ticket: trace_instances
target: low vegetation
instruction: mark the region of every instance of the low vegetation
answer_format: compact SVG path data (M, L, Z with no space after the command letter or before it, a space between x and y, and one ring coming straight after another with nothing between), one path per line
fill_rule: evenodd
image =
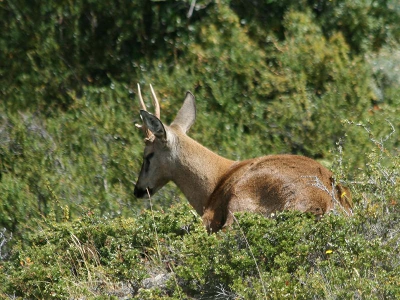
M361 181L353 185L353 192L356 200L355 215L351 218L338 214L329 214L317 222L314 216L297 212L282 212L268 218L253 214L237 214L232 230L208 235L198 215L186 204L173 205L166 211L145 210L135 218L116 217L111 219L89 210L80 218L70 221L66 220L58 222L50 218L41 220L40 229L29 235L25 243L16 243L10 256L1 264L2 274L0 278L2 296L46 299L54 298L79 299L188 299L279 299L283 298L312 299L356 298L395 299L400 295L400 228L398 199L400 191L397 181L400 161L398 157L391 160L394 164L383 168L382 162L387 154L379 152L371 154L371 164L365 172Z
M0 298L11 299L291 299L395 299L400 297L400 189L399 185L400 153L399 117L400 113L400 9L396 1L249 1L224 0L130 1L85 1L40 3L0 0L0 24L3 29L0 48ZM137 201L132 194L140 167L143 145L141 133L133 126L139 121L136 83L141 83L144 93L149 95L148 84L152 82L161 101L162 119L167 123L182 103L186 89L195 93L198 109L197 121L188 135L229 159L242 159L268 154L287 153L302 154L316 159L334 171L337 180L349 186L353 194L354 217L331 213L317 222L312 216L295 212L283 212L267 218L251 214L238 214L232 230L208 235L198 217L171 183L151 199Z

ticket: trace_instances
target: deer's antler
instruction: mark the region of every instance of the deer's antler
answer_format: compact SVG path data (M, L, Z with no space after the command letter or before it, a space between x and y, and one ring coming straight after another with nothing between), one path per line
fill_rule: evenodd
M150 85L151 92L154 108L155 106L155 115L159 120L160 118L160 106L158 100L151 84ZM136 127L142 129L146 136L145 141L150 141L150 142L154 141L155 136L154 135L145 125L135 124ZM137 85L138 89L139 103L142 110L147 111L147 109L143 100L141 93L140 85L138 83Z

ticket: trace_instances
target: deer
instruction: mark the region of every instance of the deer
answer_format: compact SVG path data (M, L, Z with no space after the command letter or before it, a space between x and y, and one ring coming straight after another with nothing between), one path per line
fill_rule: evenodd
M347 215L352 215L351 194L349 188L335 182L332 172L316 161L304 156L289 154L275 154L239 161L235 161L222 157L202 145L186 134L196 120L196 107L194 95L188 90L183 103L171 125L165 125L160 119L160 106L153 88L150 86L155 113L151 114L147 110L138 83L138 95L140 107L140 114L143 124L135 124L145 133L145 143L142 166L134 190L134 195L138 198L151 197L171 180L180 189L196 212L201 216L204 225L209 232L214 232L231 227L234 221L234 212L253 212L269 217L280 211L289 210L296 210L320 217L338 208Z

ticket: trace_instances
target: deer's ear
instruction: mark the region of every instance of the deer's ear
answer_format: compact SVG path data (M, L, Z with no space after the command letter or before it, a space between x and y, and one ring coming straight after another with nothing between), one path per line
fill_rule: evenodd
M196 118L196 111L195 98L194 96L191 92L187 91L186 96L183 104L177 115L171 125L178 125L182 130L182 131L186 133L190 128L193 124Z
M160 120L155 116L151 114L144 110L140 110L140 114L145 126L153 133L155 137L164 140L166 140L166 132L164 126Z

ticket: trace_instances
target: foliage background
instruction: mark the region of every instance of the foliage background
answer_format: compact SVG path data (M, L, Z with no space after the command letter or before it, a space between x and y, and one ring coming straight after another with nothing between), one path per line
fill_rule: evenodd
M122 284L131 296L144 297L146 293L159 293L159 297L212 297L226 293L225 298L281 297L288 295L308 298L310 289L323 289L316 297L363 298L363 291L380 299L398 296L399 260L399 204L400 26L400 5L394 0L273 1L206 0L192 1L117 1L86 0L42 2L4 0L0 2L0 185L0 268L5 270L0 278L2 296L55 297L81 293L93 296L112 294L111 283ZM195 93L199 114L190 135L211 149L231 159L241 159L273 153L295 153L313 157L333 169L338 179L348 184L353 192L356 216L349 221L333 215L315 226L306 216L285 215L282 228L270 220L260 220L253 216L242 216L250 247L244 246L240 226L217 239L204 233L187 206L178 204L186 201L173 185L168 185L151 200L158 220L151 218L149 201L135 200L133 190L141 162L142 136L132 125L139 120L136 87L138 82L148 96L148 84L153 83L161 103L163 121L169 123L180 106L187 89ZM158 272L174 274L174 286L157 292L142 289L142 280ZM292 238L308 249L308 259L296 254L287 232L296 232ZM121 253L113 243L129 248L123 259L130 262L119 267L114 260ZM271 230L286 246L268 244L265 235ZM144 243L139 228L161 233ZM194 221L195 230L182 237L179 228ZM325 251L338 248L336 259L328 260ZM251 247L260 267L260 272L254 272ZM68 259L55 253L74 253ZM78 289L72 282L88 282ZM189 259L198 250L199 261ZM125 224L120 231L115 229L119 221ZM93 236L86 233L86 228L94 228ZM222 250L227 247L234 249L229 255ZM83 252L99 254L88 258ZM162 219L172 220L173 228ZM355 242L344 237L353 234ZM300 229L309 226L316 232ZM71 285L61 284L66 277ZM198 239L205 245L198 249ZM353 279L360 283L356 286L350 283Z

